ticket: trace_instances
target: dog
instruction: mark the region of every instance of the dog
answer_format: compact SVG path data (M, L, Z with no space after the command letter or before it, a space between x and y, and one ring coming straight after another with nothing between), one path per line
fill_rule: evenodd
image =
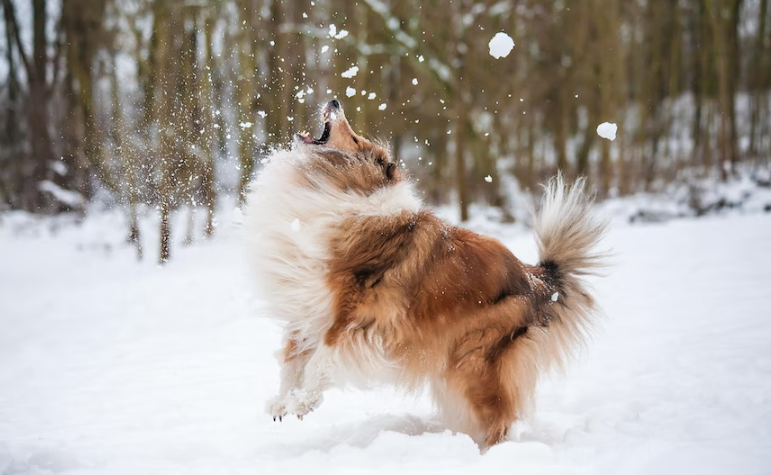
M585 339L599 310L582 276L599 272L606 255L596 249L608 226L584 191L582 179L569 187L559 174L548 183L539 211L534 212L534 229L541 262L534 266L522 263L499 241L444 222L423 206L413 185L392 158L385 144L370 141L353 131L338 100L333 100L322 108L324 131L318 140L305 133L297 134L292 149L274 152L252 185L243 222L251 263L270 316L282 322L284 329L283 348L280 352L281 380L278 394L266 407L276 421L292 413L301 419L320 406L326 389L351 383L362 388L374 383L387 383L410 391L428 386L445 428L470 435L483 449L505 440L512 423L528 414L539 374L564 364Z

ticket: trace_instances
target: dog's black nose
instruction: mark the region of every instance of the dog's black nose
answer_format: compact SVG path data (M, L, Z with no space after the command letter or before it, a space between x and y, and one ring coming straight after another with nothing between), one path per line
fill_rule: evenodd
M339 109L340 107L340 102L336 99L334 99L328 103L328 107L335 109Z

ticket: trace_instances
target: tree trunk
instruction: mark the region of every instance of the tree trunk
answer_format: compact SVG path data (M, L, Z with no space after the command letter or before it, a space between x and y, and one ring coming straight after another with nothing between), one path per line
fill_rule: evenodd
M254 29L253 15L250 0L240 0L238 5L241 22L241 35L238 42L240 69L237 84L238 97L239 145L240 177L238 191L239 206L245 203L247 190L254 168L254 157L255 149L254 130L255 116L252 104L254 93L254 75L256 64L252 38Z
M207 210L206 222L204 226L204 236L211 236L214 232L214 217L216 206L214 151L213 145L216 136L213 128L212 85L213 81L212 74L214 67L212 49L212 34L215 24L214 19L205 13L204 22L204 71L200 76L199 87L201 102L201 128L205 131L201 138L201 145L205 161L204 165L202 185L204 198Z
M112 133L117 155L121 164L122 174L126 182L126 187L121 193L121 200L128 209L129 230L127 242L136 247L138 261L143 259L143 249L140 229L138 223L137 208L139 199L136 164L134 163L136 150L131 142L122 140L127 132L124 124L120 96L119 83L116 66L115 52L113 52L113 68L110 76L113 107L112 113L113 117L113 128Z
M733 115L730 85L730 64L727 56L730 52L727 27L721 11L724 7L721 1L709 0L704 0L705 11L712 33L712 43L718 82L719 130L718 148L720 152L719 171L721 179L725 181L729 173L733 173L736 160L735 145L735 139L732 135L732 120Z

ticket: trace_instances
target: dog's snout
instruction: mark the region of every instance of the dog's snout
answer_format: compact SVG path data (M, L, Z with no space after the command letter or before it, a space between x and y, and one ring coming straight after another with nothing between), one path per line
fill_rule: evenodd
M340 106L340 102L336 99L334 99L328 103L328 107L332 109L338 109L342 106Z

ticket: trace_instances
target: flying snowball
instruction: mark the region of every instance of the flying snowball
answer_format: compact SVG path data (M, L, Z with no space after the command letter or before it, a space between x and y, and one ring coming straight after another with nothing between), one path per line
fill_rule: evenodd
M615 140L618 127L615 123L604 122L598 126L596 130L598 135L603 138L607 139L611 141Z
M505 33L499 32L489 41L489 54L497 59L508 56L515 44L511 37Z

